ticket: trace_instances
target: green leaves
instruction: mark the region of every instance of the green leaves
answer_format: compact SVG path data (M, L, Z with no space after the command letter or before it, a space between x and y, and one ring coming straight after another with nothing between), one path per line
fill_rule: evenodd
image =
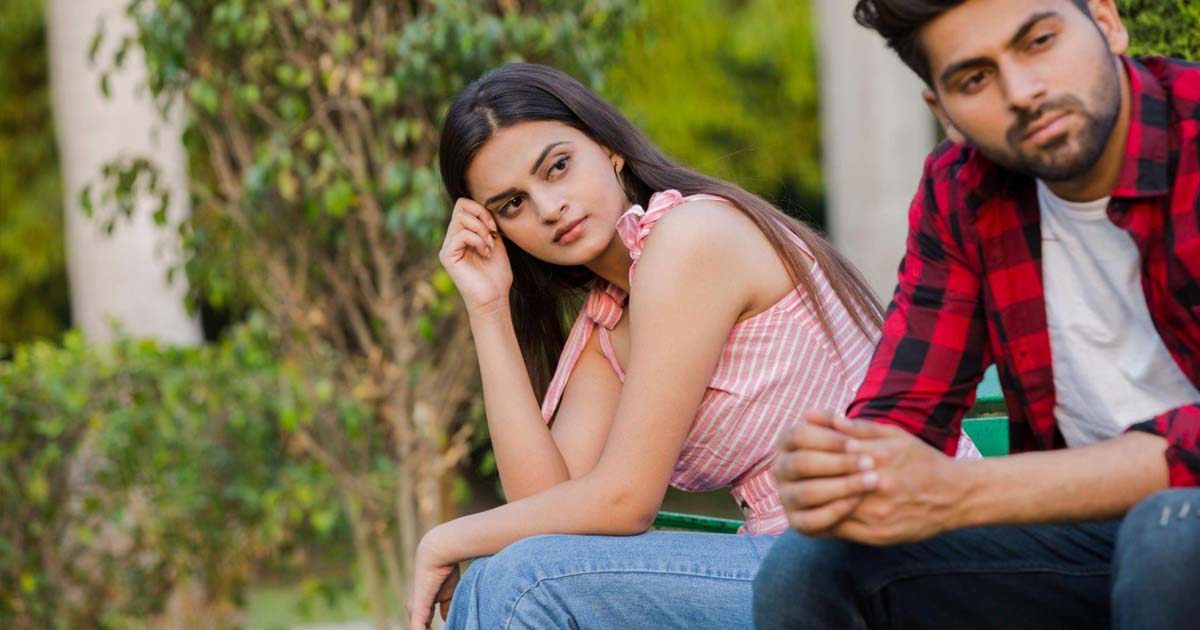
M334 533L343 518L329 473L284 456L290 431L309 424L317 414L348 410L362 416L362 401L334 396L333 374L319 374L311 387L305 373L283 368L275 358L265 321L255 316L218 345L186 349L160 347L152 342L122 341L108 347L88 347L72 332L61 347L42 342L16 347L12 361L0 363L0 469L17 473L0 475L0 541L22 541L20 549L0 543L0 627L105 627L98 617L76 617L64 592L107 600L105 611L138 616L160 607L173 578L210 565L233 576L271 559L301 531L315 543ZM128 541L132 548L93 547L100 530ZM147 571L160 585L145 590L138 581ZM69 481L73 466L87 483Z
M322 199L325 211L335 218L343 218L356 202L354 187L344 179L337 179L324 190Z
M775 0L663 0L644 4L646 28L628 31L622 44L622 58L610 74L609 84L624 112L647 131L666 153L703 171L730 180L773 200L786 191L814 203L821 198L820 138L815 25L809 4Z
M1125 23L1131 34L1131 55L1160 55L1200 61L1200 4L1187 0L1118 0L1117 4Z

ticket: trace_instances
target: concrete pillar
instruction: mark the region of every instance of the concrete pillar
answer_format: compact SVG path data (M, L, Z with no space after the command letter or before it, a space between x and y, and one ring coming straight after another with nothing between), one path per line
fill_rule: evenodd
M198 319L184 311L185 279L178 273L170 285L166 279L167 268L179 258L174 229L154 226L151 216L156 200L140 199L133 220L119 222L111 237L104 234L98 223L83 215L78 193L89 183L98 191L102 164L118 157L145 156L160 168L160 184L171 189L170 226L174 226L189 213L186 164L180 121L163 122L145 87L145 71L139 49L131 50L124 69L111 77L110 99L100 93L98 68L88 61L88 49L98 26L103 25L106 41L97 58L98 66L107 66L114 46L133 26L123 12L128 0L47 0L46 7L51 86L65 200L65 229L73 324L90 340L103 341L112 338L114 324L133 337L151 337L173 344L198 344L203 338Z
M900 61L877 34L858 25L853 18L853 2L845 0L820 0L816 3L819 37L823 162L830 234L835 245L861 270L870 285L886 303L895 287L897 268L903 254L907 227L907 209L917 188L924 160L935 141L935 120L921 98L922 82Z

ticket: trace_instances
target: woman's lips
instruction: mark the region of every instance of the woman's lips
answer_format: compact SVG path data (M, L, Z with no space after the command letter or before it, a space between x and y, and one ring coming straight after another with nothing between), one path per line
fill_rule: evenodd
M586 228L587 222L587 217L582 217L562 227L555 233L554 242L560 245L566 245L576 240L582 236Z

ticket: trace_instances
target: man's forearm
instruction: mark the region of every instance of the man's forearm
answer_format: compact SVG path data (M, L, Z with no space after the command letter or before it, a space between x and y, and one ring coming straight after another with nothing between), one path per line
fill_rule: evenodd
M1145 497L1168 487L1168 473L1163 454L1167 446L1166 440L1159 436L1142 433L1128 433L1098 444L1072 449L1017 454L1009 457L959 462L969 491L952 518L954 527L1003 524L1025 524L1112 519L1120 517Z

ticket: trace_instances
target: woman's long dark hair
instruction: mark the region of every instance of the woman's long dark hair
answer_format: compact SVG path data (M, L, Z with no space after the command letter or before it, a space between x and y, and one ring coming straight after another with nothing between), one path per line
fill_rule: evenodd
M481 147L500 129L528 121L557 121L578 130L626 160L620 175L627 194L644 207L653 193L674 188L685 196L702 193L723 197L752 219L770 242L795 285L803 291L806 305L817 317L832 346L837 348L829 317L819 300L807 259L792 242L788 233L795 234L805 243L859 330L872 338L882 326L882 308L856 269L813 229L779 211L775 206L735 185L688 169L665 156L632 124L611 105L565 73L546 66L516 63L496 68L465 88L451 105L441 134L440 163L442 179L452 201L470 195L466 180L467 169ZM543 398L566 340L570 315L597 276L584 267L564 267L539 260L505 240L514 276L510 299L516 334L537 396Z

